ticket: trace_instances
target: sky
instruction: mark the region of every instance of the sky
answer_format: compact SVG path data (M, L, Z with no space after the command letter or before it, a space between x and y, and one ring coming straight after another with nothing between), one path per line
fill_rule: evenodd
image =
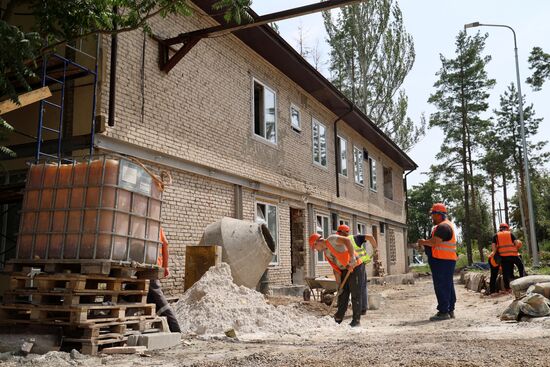
M478 22L486 24L503 24L513 27L517 36L518 52L522 92L526 97L526 104L533 103L537 117L544 117L535 140L547 140L550 136L550 80L544 85L542 91L533 92L530 86L525 83L526 78L531 75L527 61L530 52L534 46L542 47L545 52L550 53L550 0L401 0L399 4L402 11L406 30L413 36L416 53L415 63L403 85L409 99L408 115L417 122L423 112L427 117L436 110L426 101L435 90L432 86L437 79L435 74L441 68L440 53L448 58L455 58L455 38L466 23ZM513 35L509 29L490 27L481 27L467 30L472 35L479 30L490 35L486 41L485 54L492 55L492 60L487 67L489 77L495 79L497 84L491 91L489 102L491 111L499 106L499 97L507 88L511 82L516 82ZM296 48L300 27L302 27L306 45L314 46L318 42L324 65L319 69L328 78L329 46L325 43L326 35L321 14L317 13L278 22L280 34L290 44ZM444 138L440 129L429 129L425 137L407 154L418 164L419 168L407 176L409 187L427 181L427 176L422 172L427 172L432 164L436 163L435 157ZM252 8L261 15L317 2L310 0L253 0Z

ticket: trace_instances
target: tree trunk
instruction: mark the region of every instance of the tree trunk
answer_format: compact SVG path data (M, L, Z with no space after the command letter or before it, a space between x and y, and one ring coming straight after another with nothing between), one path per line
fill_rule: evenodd
M509 224L509 209L508 202L507 187L506 172L503 172L502 176L503 188L504 209L505 218L505 222Z
M495 201L495 177L494 173L491 173L491 184L490 188L491 200L491 209L493 214L492 216L493 232L497 233L497 226L495 217L494 213L496 212Z
M461 151L463 171L464 204L465 215L464 220L464 240L466 245L468 264L472 266L473 260L472 247L471 242L470 215L468 175L467 153L467 142L466 137L467 117L466 104L464 98L464 86L462 83L461 90L462 116L462 124L463 128L462 137L462 151Z

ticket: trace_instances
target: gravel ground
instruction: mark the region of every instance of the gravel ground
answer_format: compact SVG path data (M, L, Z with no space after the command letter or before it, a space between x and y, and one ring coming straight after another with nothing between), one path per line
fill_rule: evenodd
M297 336L272 337L259 335L238 335L238 339L222 338L211 340L203 340L191 337L184 338L180 347L161 352L154 352L147 356L112 356L94 357L78 356L72 359L67 353L54 353L38 358L0 357L0 364L4 366L86 366L115 365L119 367L134 366L249 367L278 366L307 366L324 367L352 365L357 366L409 366L413 367L450 366L550 366L550 321L539 319L533 322L510 323L499 321L498 316L512 300L511 294L492 298L468 291L461 285L456 284L457 296L456 319L432 323L426 320L435 312L435 298L430 278L420 278L414 285L372 286L368 291L383 295L382 307L363 316L360 329L342 328L305 339ZM278 305L296 303L316 315L326 315L329 308L314 301L306 303L296 298L271 298L270 303Z

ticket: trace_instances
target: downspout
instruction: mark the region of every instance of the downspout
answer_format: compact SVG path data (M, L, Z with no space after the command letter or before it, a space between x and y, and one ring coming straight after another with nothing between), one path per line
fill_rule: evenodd
M405 219L406 229L404 237L405 247L405 273L408 273L410 269L409 267L408 248L408 224L407 226L408 220L408 201L407 176L415 170L415 169L408 171L405 175L404 174L403 180L405 199Z
M352 112L354 107L352 103L349 103L349 110L337 117L337 118L334 122L334 139L335 153L336 185L336 197L340 197L340 193L339 174L340 166L339 147L337 129L337 123L342 119L348 114Z
M108 122L108 126L112 127L115 123L115 114L116 92L116 77L118 46L118 38L117 33L113 33L111 37L111 48L110 71L109 96ZM116 32L117 28L116 18L113 21L113 28ZM118 7L114 5L113 9L113 13L118 14Z

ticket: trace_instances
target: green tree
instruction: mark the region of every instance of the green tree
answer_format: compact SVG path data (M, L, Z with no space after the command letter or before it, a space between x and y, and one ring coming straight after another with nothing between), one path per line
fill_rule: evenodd
M433 203L439 202L443 202L443 197L440 192L439 187L434 179L430 179L422 184L413 186L407 193L408 217L407 216L408 234L409 242L413 243L422 238L428 238L431 233L431 229L433 225L429 212Z
M396 1L392 0L383 0L379 1L370 1L344 7L335 19L330 12L323 12L325 26L328 36L328 42L331 47L329 67L332 75L332 82L404 150L410 149L425 133L425 121L422 117L419 123L414 123L407 115L408 99L401 87L406 76L412 68L415 58L414 42L411 35L405 31L402 14Z
M523 160L522 143L519 120L519 115L517 111L518 101L518 91L512 82L502 96L500 96L500 104L499 109L494 111L497 119L497 123L495 131L495 137L499 143L499 151L506 156L506 165L508 172L512 173L519 180L519 190L522 203L527 203L525 178L523 164ZM542 151L548 141L532 142L532 138L538 133L539 126L543 119L535 117L535 112L532 104L528 105L524 103L523 115L529 160L530 172L534 172L548 161L549 157L549 153ZM527 210L526 205L523 205L524 212L522 214L528 228L531 219ZM530 254L533 249L529 247Z
M165 17L171 14L189 16L192 12L186 0L88 0L76 1L54 0L10 0L2 3L5 7L0 10L0 92L0 98L6 97L19 104L18 93L30 91L29 80L35 77L36 60L59 45L80 39L96 33L107 34L127 32L141 28L149 32L149 21L156 16ZM213 4L213 9L224 11L224 20L238 23L252 21L247 11L253 0L220 0ZM22 8L30 13L35 19L35 29L24 30L10 23L14 13ZM0 117L0 143L13 129L10 124ZM14 153L0 144L0 154L13 156Z
M490 60L490 56L482 56L487 35L481 36L479 33L472 37L461 31L456 40L456 58L450 59L440 55L442 67L436 74L439 78L434 85L436 89L435 93L431 95L428 101L436 106L437 111L430 116L430 127L440 127L446 136L436 157L444 162L433 168L443 175L444 180L453 180L463 188L463 204L464 212L463 235L467 250L468 261L471 265L473 260L471 243L472 235L471 220L475 218L479 219L479 211L477 194L474 188L474 171L475 155L482 143L482 134L488 126L490 122L481 118L480 114L488 109L487 100L489 96L488 90L494 86L495 80L489 79L485 67Z
M529 67L533 72L532 76L527 78L527 83L531 84L534 90L540 90L546 79L550 78L550 54L546 53L539 47L534 47L530 54L528 59Z

